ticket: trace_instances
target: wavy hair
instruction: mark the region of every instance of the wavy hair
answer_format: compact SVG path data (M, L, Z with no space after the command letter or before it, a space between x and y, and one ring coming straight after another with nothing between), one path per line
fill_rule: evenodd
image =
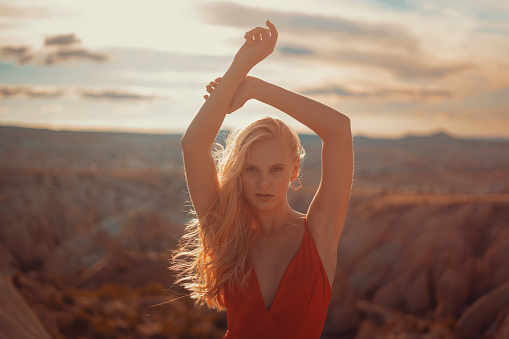
M194 215L186 224L186 231L172 257L173 265L168 268L178 273L176 282L191 292L190 297L195 299L195 304L206 305L211 309L226 310L223 288L227 283L229 288L238 285L246 295L251 265L248 252L251 244L259 234L261 225L252 207L242 192L241 175L248 150L255 142L268 140L277 137L283 137L292 153L294 162L299 160L301 166L306 153L296 132L281 120L266 116L230 133L226 139L225 147L218 143L214 143L213 156L215 161L219 188L205 216L200 220L192 207L190 213Z

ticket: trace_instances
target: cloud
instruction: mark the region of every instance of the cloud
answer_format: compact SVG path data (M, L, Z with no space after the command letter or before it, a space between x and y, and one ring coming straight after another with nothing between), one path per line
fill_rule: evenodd
M282 46L276 48L284 54L297 55L304 55L315 54L315 52L313 50L305 48L300 47L288 46Z
M107 55L103 53L90 52L86 49L82 48L75 49L61 50L47 54L43 62L46 65L51 65L74 59L75 60L84 60L88 59L97 62L103 62L109 59Z
M42 7L20 7L8 5L4 3L2 5L0 2L0 18L17 19L37 19L48 18L52 16L51 12L48 8Z
M96 52L91 51L83 47L69 45L79 44L80 40L72 33L68 34L64 34L47 37L44 42L45 49L38 51L32 51L30 46L18 45L6 45L0 47L0 60L6 60L15 59L19 65L24 65L31 62L37 65L50 66L59 63L67 62L70 60L90 60L96 62L104 62L110 59L106 53Z
M443 78L467 69L475 68L473 64L462 62L450 63L442 62L435 57L427 55L423 53L415 55L401 55L385 52L373 52L349 50L345 50L334 54L325 56L321 60L325 60L335 63L343 62L382 69L401 77L406 78Z
M27 85L14 85L0 84L0 98L10 98L16 96L24 96L31 99L44 98L54 98L74 95L77 94L86 99L99 99L114 100L118 101L123 100L137 101L152 100L160 98L158 96L134 93L116 89L100 90L95 90L79 88L72 89L66 86L59 87L51 86Z
M17 59L18 65L22 65L26 64L32 60L36 56L29 50L32 49L28 46L5 46L0 48L0 59L7 59L7 60L12 58Z
M132 93L119 90L106 90L98 91L80 90L82 96L86 98L99 99L122 100L152 100L156 98L156 96L145 95Z
M302 36L327 36L337 40L340 44L361 42L403 50L413 51L418 50L419 40L407 33L403 26L392 24L377 24L351 20L339 17L330 17L318 15L304 15L304 14L262 9L257 7L250 7L237 4L219 1L202 4L200 8L203 20L211 24L235 27L244 30L250 27L257 26L268 18L275 24L278 31L283 31Z
M364 91L358 91L339 86L332 86L321 88L300 90L299 92L308 95L315 95L330 94L341 97L364 98L387 99L393 100L414 101L419 101L442 100L453 98L454 93L445 89L399 89L395 88L391 89L375 89Z
M463 71L477 67L473 63L462 60L451 60L445 61L437 55L429 54L434 52L424 52L421 43L422 38L411 35L405 23L378 23L366 22L338 17L330 17L322 15L310 15L251 7L225 2L211 2L203 4L200 8L203 19L209 23L217 25L225 25L242 29L255 26L269 18L276 26L280 32L286 32L290 39L292 35L299 36L306 46L294 46L287 44L282 47L276 47L281 54L299 58L308 62L328 62L338 65L346 63L350 65L358 65L370 72L373 68L407 79L436 79L445 78Z
M326 62L341 67L345 64L360 66L365 69L368 68L380 70L393 74L399 77L408 79L415 78L432 79L445 78L451 75L470 69L478 67L472 63L462 62L445 62L440 60L436 57L428 55L424 52L413 55L382 51L370 51L350 49L346 49L336 52L329 52L316 49L310 49L285 45L287 46L276 48L284 54L301 58L305 56L310 56L300 61L315 63L322 63Z
M47 37L45 39L44 44L45 46L56 45L68 45L82 42L72 33L68 34L63 34Z
M66 90L47 86L21 85L14 85L0 84L0 98L8 98L19 95L24 96L30 98L51 98L58 97L62 96L65 91Z

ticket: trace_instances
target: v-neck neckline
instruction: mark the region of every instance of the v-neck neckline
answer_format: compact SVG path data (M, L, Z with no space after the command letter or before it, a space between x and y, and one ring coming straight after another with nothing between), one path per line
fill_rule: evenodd
M263 299L263 297L256 272L253 262L252 268L258 291L258 294L260 298L261 304L266 311L270 313L279 293L280 288L283 281L289 269L295 260L302 249L307 235L308 230L307 221L307 215L304 219L305 226L304 235L298 249L283 273L280 280L273 299L268 309L267 308Z

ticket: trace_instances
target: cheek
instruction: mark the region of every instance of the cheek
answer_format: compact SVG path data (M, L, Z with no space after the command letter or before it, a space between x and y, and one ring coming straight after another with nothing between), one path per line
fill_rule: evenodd
M249 190L251 185L252 185L248 177L244 175L241 176L241 181L242 187L244 191L248 191Z
M290 176L287 176L286 173L280 175L275 179L277 183L277 185L283 189L288 187L287 186L290 184Z

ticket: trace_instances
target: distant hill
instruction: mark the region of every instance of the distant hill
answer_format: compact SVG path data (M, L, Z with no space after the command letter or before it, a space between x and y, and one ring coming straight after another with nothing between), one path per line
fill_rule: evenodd
M474 192L493 193L509 192L509 178L504 174L509 168L509 140L493 141L478 139L460 139L441 132L425 136L410 135L396 139L369 138L357 135L353 139L355 158L354 188L367 187L380 189L453 193L470 193ZM91 132L57 131L7 126L0 126L0 168L56 169L96 171L109 170L123 170L134 171L145 170L177 175L183 179L183 162L180 141L182 136L178 134L151 134L120 132ZM306 151L306 156L303 163L303 176L306 186L311 190L315 189L320 182L322 140L316 134L301 134L300 138ZM215 142L223 143L228 131L221 130Z
M155 137L159 136L164 137L181 137L183 133L154 134L138 132L127 132L105 131L80 131L60 130L56 130L41 128L33 128L16 126L0 125L0 133L18 132L22 130L26 132L31 131L36 131L44 133L52 132L61 133L81 133L123 136L151 136ZM481 137L477 138L471 137L453 137L445 131L440 131L438 132L431 132L430 134L416 135L411 133L401 137L386 137L382 138L370 137L361 134L353 136L354 140L362 141L365 140L377 141L392 140L402 140L411 139L428 140L432 139L437 140L448 140L452 139L463 140L486 141L509 141L509 138L499 138ZM226 136L231 131L226 129L221 129L218 134L221 136ZM309 137L314 138L318 136L315 134L304 134L300 133L299 135L305 138Z

